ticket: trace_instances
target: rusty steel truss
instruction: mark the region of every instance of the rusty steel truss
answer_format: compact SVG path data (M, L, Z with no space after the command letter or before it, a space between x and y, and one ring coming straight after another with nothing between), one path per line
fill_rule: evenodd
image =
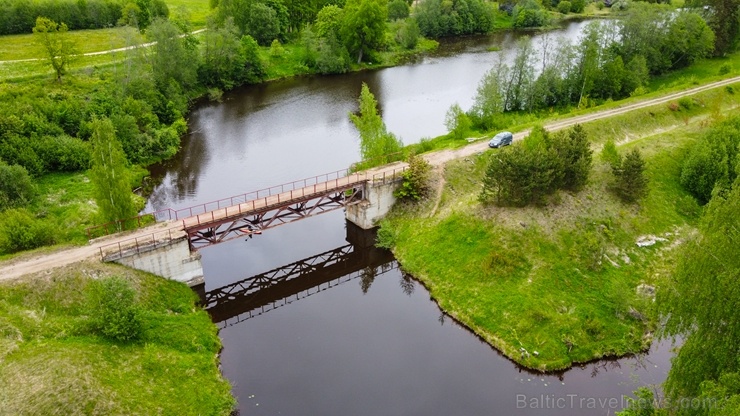
M197 224L187 225L183 227L188 236L191 250L196 250L211 245L258 233L263 230L345 207L362 201L365 182L360 182L334 187L324 191L287 199L254 209L238 210L235 214L220 218L209 218L204 214L202 222L199 215Z

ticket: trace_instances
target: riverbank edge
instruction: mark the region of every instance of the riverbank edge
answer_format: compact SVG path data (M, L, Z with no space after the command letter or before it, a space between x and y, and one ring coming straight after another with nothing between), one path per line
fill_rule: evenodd
M486 343L510 360L528 371L544 373L556 373L564 371L572 367L603 359L620 358L626 356L643 353L649 349L652 341L652 335L657 326L657 317L653 316L653 311L642 311L649 315L649 320L645 326L641 345L623 353L615 353L611 351L603 351L599 354L584 360L571 360L567 365L557 366L528 364L526 360L522 360L522 350L481 326L476 325L470 320L460 316L444 305L450 300L436 290L429 276L412 267L408 272L428 290L432 299L442 311L460 325L466 328L482 341ZM653 132L639 132L640 137L629 140L624 146L632 146L632 142L643 140L648 140L652 137L659 137L665 134L671 134L673 130L683 130L679 123L669 128L658 128ZM698 126L706 124L711 109L706 108L691 117L691 121L685 121L681 124ZM405 264L413 263L398 246L393 246L392 250L403 270ZM675 227L682 227L681 234L690 233L693 228L693 219L689 219L683 222L674 224ZM662 259L656 267L663 269L670 266L670 260ZM732 103L723 112L731 111L737 109L737 103ZM703 99L713 94L713 89L700 95ZM382 222L381 227L386 226L393 222L393 218ZM652 107L648 107L644 111L654 117ZM432 219L439 219L440 213L432 213ZM436 198L442 198L442 189L439 194ZM731 95L732 93L725 88L724 92ZM455 205L454 200L445 203ZM682 238L676 237L679 245ZM680 196L685 198L685 190ZM685 142L684 147L688 146L690 142ZM392 212L391 216L400 214ZM670 107L663 104L661 107ZM463 194L460 198L465 199Z

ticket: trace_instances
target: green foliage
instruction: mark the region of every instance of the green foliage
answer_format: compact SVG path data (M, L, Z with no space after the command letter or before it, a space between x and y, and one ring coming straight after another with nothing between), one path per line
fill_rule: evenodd
M61 83L62 75L66 74L69 64L73 60L76 49L74 42L70 40L67 34L68 29L67 25L63 22L59 24L45 17L37 17L36 24L33 28L33 32L36 36L36 41L42 49L45 57L49 62L56 74L57 81Z
M246 58L238 34L238 30L231 19L227 19L221 27L216 27L214 20L209 20L209 28L204 34L202 40L202 60L198 72L200 81L207 86L228 90L243 82L246 62Z
M549 23L549 17L547 13L536 0L523 0L514 7L512 15L514 23L513 24L515 28L543 27Z
M500 205L523 206L530 204L544 204L544 198L555 190L562 173L562 168L556 152L550 145L550 140L546 132L533 130L531 134L521 142L500 150L492 154L483 183L483 189L479 197L481 201L488 202L493 201Z
M729 188L737 176L737 162L740 151L740 117L735 117L713 126L691 150L684 163L681 173L681 184L688 190L703 204L709 201L716 187L720 190Z
M271 44L271 42L281 36L281 31L280 22L278 18L277 13L274 9L263 3L259 2L254 2L251 7L247 21L246 33L253 37L260 45L266 46Z
M147 31L147 38L156 43L152 48L153 52L151 59L152 75L159 90L170 99L180 94L182 90L195 86L197 79L197 72L199 61L193 38L189 35L184 35L181 30L171 21L161 18L153 20Z
M580 190L586 183L591 170L592 160L592 152L588 138L586 133L582 126L576 125L565 134L554 134L552 146L558 155L562 168L562 173L560 182L557 186L563 189L574 191Z
M567 14L570 13L572 7L571 2L567 0L563 0L558 3L557 8L558 12L563 14Z
M645 196L648 191L648 180L645 174L645 163L639 150L635 148L629 152L622 159L620 164L611 166L615 181L612 188L617 195L624 201L630 203L635 202Z
M489 32L492 28L494 23L494 10L491 4L480 0L422 0L415 8L414 17L417 21L422 34L427 37L437 38Z
M738 394L737 373L740 369L737 348L737 342L740 326L735 305L740 301L740 290L737 285L740 269L740 182L736 180L730 191L715 194L708 204L699 227L700 234L682 245L678 264L674 272L670 274L666 289L658 292L658 304L663 314L667 319L665 329L667 334L685 336L684 343L673 361L665 387L668 399L677 404L682 399L699 397L702 393L717 392L723 384L731 389L724 392L734 395ZM718 407L713 414L728 414ZM737 396L732 407L737 408ZM688 409L678 409L681 415ZM730 397L723 395L720 400Z
M408 160L409 168L402 173L403 181L400 187L394 192L394 196L400 199L408 199L417 201L424 197L429 193L430 187L431 166L422 156L416 155L411 155Z
M484 202L494 202L500 205L525 206L531 204L541 204L545 202L544 198L559 189L578 190L586 184L591 168L591 152L587 135L579 124L565 134L559 134L552 137L541 127L534 128L528 137L521 142L492 154L483 182L483 189L478 198Z
M571 6L570 11L574 13L582 13L584 10L586 4L586 0L572 0L571 2Z
M9 165L0 159L0 212L11 207L17 207L25 205L30 202L34 195L34 187L31 178L26 169L18 165Z
M339 6L331 4L323 7L317 14L315 25L314 25L317 36L325 38L332 36L336 37L339 34L343 18L343 10Z
M718 72L718 75L725 75L730 73L731 71L732 73L732 65L728 63L725 63L721 65Z
M70 30L104 28L115 25L121 16L123 3L115 0L87 0L83 2L71 0L60 1L46 0L5 0L2 7L3 12L0 18L0 35L27 33L31 32L37 17L42 16L58 22L64 22Z
M244 71L243 76L244 82L251 84L262 82L266 77L266 72L264 63L261 58L259 52L259 46L255 39L248 35L244 35L240 41L244 58Z
M627 403L627 407L621 411L616 413L619 416L657 416L655 404L658 403L653 391L646 387L640 387L635 392L635 398L628 398Z
M709 25L714 33L715 37L714 42L714 52L715 56L723 56L735 50L740 32L740 11L735 0L705 0L697 3L705 4L715 12L710 14Z
M388 13L386 0L347 0L345 4L340 30L340 36L350 54L357 56L357 62L359 65L365 55L379 48L384 38Z
M615 143L613 139L609 138L604 144L601 151L600 156L601 160L609 164L613 167L621 166L621 156L618 151Z
M90 178L95 188L95 199L98 205L103 222L110 222L131 217L137 213L132 200L130 182L125 164L125 157L120 144L116 138L113 123L107 119L99 119L92 122L92 134L91 141L93 150L92 167L90 173Z
M143 334L142 310L136 299L136 292L129 281L121 277L113 276L91 282L88 288L88 299L89 315L91 319L91 326L94 331L105 337L118 342L131 342L140 339Z
M53 244L55 240L55 228L52 224L40 219L34 218L26 209L11 209L4 212L0 221L0 252L7 253L14 253L19 251L28 250L47 245Z
M367 84L363 83L359 100L359 114L349 114L350 119L357 129L360 135L360 145L361 155L364 162L370 164L362 168L367 168L381 165L398 160L402 157L401 153L403 146L402 142L391 133L387 131L385 124L382 119L377 110L377 103Z
M410 9L409 4L404 0L391 0L388 4L388 20L396 20L405 19L409 17Z
M445 118L445 125L452 136L456 139L465 139L469 133L472 126L472 122L466 113L462 111L459 105L455 102L447 112Z
M396 36L396 42L406 49L414 49L418 45L420 36L420 29L415 19L406 19L398 25Z

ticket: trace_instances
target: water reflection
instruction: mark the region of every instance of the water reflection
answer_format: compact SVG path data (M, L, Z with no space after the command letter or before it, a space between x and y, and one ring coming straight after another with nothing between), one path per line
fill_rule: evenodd
M389 259L382 253L373 263L352 250L362 244L354 240L349 244L316 233L318 243L334 241L342 245L298 261L287 262L287 269L304 268L306 273L297 273L292 289L305 289L313 294L238 324L224 327L219 333L225 345L221 357L225 376L231 381L243 415L467 415L614 415L611 403L624 404L622 396L630 394L637 386L662 382L669 367L669 344L656 344L650 355L589 363L561 373L543 375L518 367L441 311L423 286L395 268L384 273L363 272ZM340 216L331 214L275 229L264 235L278 239L292 227L325 231L336 236L338 230L348 233ZM336 279L341 266L353 271L355 283L328 285L327 279ZM267 241L256 239L240 244L241 249L260 250L256 245ZM544 408L546 400L569 400L562 408ZM228 310L239 312L239 303L249 298L236 296ZM238 259L246 265L253 256L246 250ZM372 242L372 234L359 233L360 241ZM230 289L211 289L212 294ZM589 399L602 399L603 406ZM290 246L283 238L285 252ZM238 245L226 243L218 248ZM238 286L243 278L230 286Z

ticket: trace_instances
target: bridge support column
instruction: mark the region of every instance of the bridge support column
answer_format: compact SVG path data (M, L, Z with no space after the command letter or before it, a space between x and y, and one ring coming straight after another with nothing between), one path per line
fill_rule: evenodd
M170 240L165 244L155 246L145 250L136 250L129 253L125 253L114 261L118 263L135 269L144 271L170 279L186 283L190 286L195 286L204 282L204 277L201 257L198 252L191 253L187 237Z
M378 183L380 184L366 183L364 191L364 200L357 204L351 205L346 208L345 214L347 220L364 229L370 229L376 226L378 222L389 212L396 200L393 194L398 185L397 181L388 183Z

